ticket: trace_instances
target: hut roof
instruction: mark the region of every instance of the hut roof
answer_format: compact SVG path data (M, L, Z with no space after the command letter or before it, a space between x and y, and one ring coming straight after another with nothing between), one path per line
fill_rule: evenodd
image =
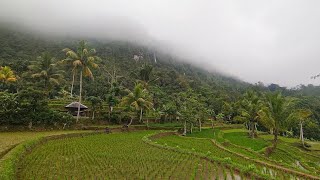
M66 108L78 108L79 106L79 102L73 102L68 105L64 107ZM88 107L80 103L80 109L88 109Z

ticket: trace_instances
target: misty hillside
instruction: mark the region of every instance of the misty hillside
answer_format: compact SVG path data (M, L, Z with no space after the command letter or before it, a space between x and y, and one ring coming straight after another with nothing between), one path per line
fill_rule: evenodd
M163 52L127 42L113 41L105 42L107 41L88 40L88 44L91 48L95 48L100 59L96 62L99 67L92 69L94 80L84 77L82 97L87 102L94 97L101 99L106 104L113 106L119 104L120 100L128 94L128 89L133 91L136 84L144 82L150 93L154 109L160 112L168 108L172 111L176 112L184 111L181 107L185 102L184 97L194 98L195 102L191 106L197 108L203 107L208 111L223 115L224 120L238 122L236 117L239 116L239 103L248 90L253 89L259 93L264 93L270 91L282 91L283 94L289 97L291 96L299 99L298 107L311 109L313 113L313 120L309 122L306 132L309 136L318 139L317 130L320 117L320 98L317 97L318 91L318 87L303 86L298 89L287 89L275 84L266 86L261 83L254 86L248 83L216 73L207 71L187 63L182 59L178 59ZM58 63L65 58L65 54L62 50L66 48L76 49L80 39L63 38L47 38L33 34L9 30L3 28L0 32L0 66L10 66L19 78L18 83L13 83L0 87L4 90L13 93L19 92L28 88L33 88L48 93L50 102L61 101L57 104L53 104L54 107L62 108L65 103L76 100L79 90L79 75L75 76L74 90L73 88L74 99L69 99L72 79L72 72L71 67ZM34 74L38 74L30 67L38 66L44 56L43 52L47 52L54 58L52 63L56 64L54 70L63 76L58 83L47 85L45 79L34 78ZM104 108L101 113L108 113L109 110ZM114 117L114 122L118 121L119 117ZM151 118L155 116L153 113L149 114ZM263 94L259 96L263 99Z
M239 96L250 84L215 73L211 73L191 65L182 62L182 61L164 53L160 53L154 49L150 49L126 42L100 42L93 40L89 42L90 47L95 48L97 52L97 55L101 57L100 68L94 71L95 77L95 81L90 83L85 83L85 96L99 96L104 97L108 94L107 89L102 86L108 87L108 72L116 71L117 75L125 77L121 83L125 87L132 88L135 82L134 75L138 73L139 68L144 64L152 65L154 69L151 77L157 80L151 82L153 88L161 90L161 96L167 97L191 87L196 93L202 96L206 99L208 105L214 103L218 103L220 108L223 101L231 100ZM66 47L74 49L79 41L76 39L49 39L29 33L23 33L2 28L0 31L0 58L1 66L8 65L21 77L23 77L23 72L27 70L32 61L36 61L38 56L42 53L48 51L58 60L63 59L64 55L62 49ZM67 79L71 79L71 73L66 73L65 76ZM135 55L139 60L134 60ZM94 89L101 89L95 92Z

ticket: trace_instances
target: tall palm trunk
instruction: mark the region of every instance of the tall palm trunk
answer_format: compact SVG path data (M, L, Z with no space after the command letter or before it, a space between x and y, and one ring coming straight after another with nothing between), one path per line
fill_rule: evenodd
M81 101L82 93L82 69L80 72L80 87L79 98L79 102L77 115L76 124L79 120L80 114Z
M300 123L300 139L302 143L303 147L305 147L304 142L303 129L303 125L301 120Z
M127 126L128 127L132 124L133 120L132 116L129 123Z
M187 127L186 120L184 122L184 130L183 135L186 135L187 131Z
M278 139L278 133L279 133L277 128L275 128L274 131L274 137L273 144L273 148L276 148Z
M75 73L73 72L72 82L70 95L72 99L73 95L73 91L75 78Z
M113 106L109 106L109 123L111 118L111 117L113 109Z
M140 112L140 119L139 120L141 124L142 121L143 109L141 107Z
M252 138L255 138L255 124L252 120L251 125L251 134Z
M147 129L149 129L149 121L147 117L146 122Z
M212 118L211 120L211 125L213 131L214 129L214 123Z
M199 130L201 133L202 127L201 120L199 119L198 118L199 124Z
M93 121L95 117L95 111L93 111L92 118Z

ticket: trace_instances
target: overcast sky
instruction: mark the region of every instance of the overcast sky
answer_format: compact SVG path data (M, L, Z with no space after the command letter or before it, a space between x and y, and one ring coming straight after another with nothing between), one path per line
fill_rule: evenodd
M314 0L172 0L31 0L0 0L0 20L18 23L41 32L70 34L74 33L91 37L110 38L133 41L142 41L146 44L158 43L164 44L171 53L189 60L208 69L216 69L244 80L253 83L261 81L267 84L271 82L290 87L300 84L319 84L320 80L310 80L311 76L320 73L320 0Z

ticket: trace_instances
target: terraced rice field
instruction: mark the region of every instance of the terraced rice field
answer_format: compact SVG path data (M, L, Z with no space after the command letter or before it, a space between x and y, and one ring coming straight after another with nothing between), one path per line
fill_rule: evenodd
M261 137L253 140L245 135L243 130L235 129L230 130L206 129L201 132L197 132L184 137L165 132L164 136L155 135L161 131L141 131L106 134L97 134L77 137L71 136L64 136L59 139L54 138L37 145L30 151L27 147L27 152L22 158L18 157L13 166L10 176L0 176L15 179L249 179L253 178L270 179L312 179L319 179L319 157L308 152L303 152L297 147L292 146L293 140L289 139L281 142L275 152L269 157L263 156L263 149L270 144L269 139ZM18 133L8 134L7 144L3 149L10 146L8 139L14 143L18 143L45 136L66 133L74 133L83 131L63 131L61 132L47 132L24 136ZM300 164L292 164L298 160ZM24 147L19 144L19 148Z
M45 132L0 132L0 155L5 151L16 145L25 141L41 137L49 136L54 135L66 134L77 133L88 132L86 131L47 131Z
M253 140L243 135L243 132L236 130L230 131L231 135L228 135L228 131L225 132L227 134L218 134L219 130L212 131L208 129L200 133L196 133L190 137L184 137L173 135L164 137L154 140L158 143L167 146L190 150L196 152L205 154L213 159L217 159L217 161L228 161L244 171L253 171L264 176L268 176L270 178L285 179L298 178L295 174L289 173L284 170L266 166L263 164L255 162L256 160L276 166L281 165L283 168L290 169L307 174L312 174L319 177L318 171L319 165L317 157L304 154L300 156L301 152L297 152L290 146L284 149L290 149L287 153L279 155L283 158L294 156L302 158L306 156L305 160L308 160L309 164L309 168L302 168L298 166L290 163L274 161L279 159L266 157L262 154L253 150L260 151L268 142L262 139L257 139L251 144L247 143ZM240 142L246 142L241 144L243 146L236 145L224 138L227 135L228 139L231 139L231 142L235 141L237 136ZM210 139L215 139L215 141L220 140L219 144L226 150L224 150L213 144ZM279 149L284 148L285 144L279 145ZM274 156L278 156L278 148L274 155ZM310 164L311 162L316 162L312 164Z
M240 178L235 173L207 160L187 154L161 149L149 145L143 142L142 138L153 131L141 131L139 132L125 133L105 134L93 135L80 138L69 138L49 141L47 143L37 147L18 164L18 179L225 179Z

